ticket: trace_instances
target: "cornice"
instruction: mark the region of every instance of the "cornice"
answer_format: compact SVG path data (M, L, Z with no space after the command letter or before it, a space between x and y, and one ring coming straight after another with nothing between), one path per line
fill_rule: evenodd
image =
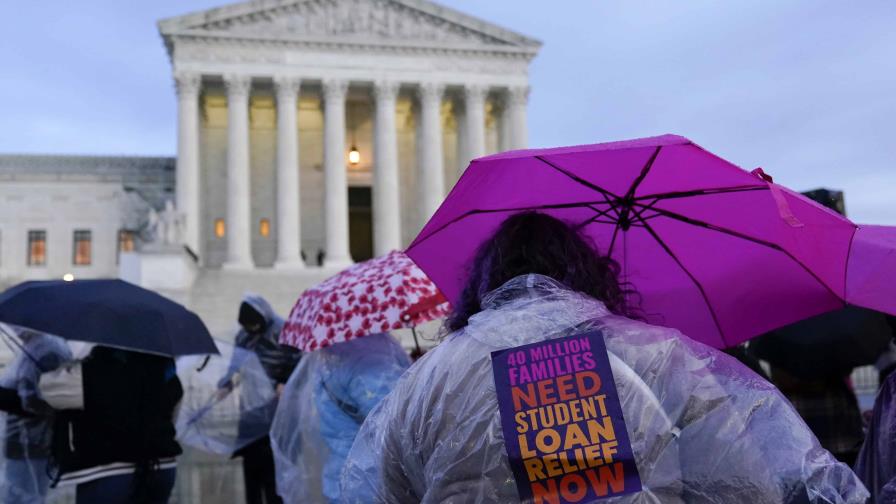
M173 35L169 40L169 53L180 43L186 42L206 46L210 49L236 46L248 48L285 48L342 51L360 51L412 55L489 56L511 59L518 59L530 62L537 53L537 49L515 47L511 46L475 44L432 44L414 41L385 41L373 39L359 39L316 37L291 37L254 35L252 36L213 32L201 30L193 30Z
M165 37L181 34L194 28L237 18L258 16L282 12L311 2L314 0L253 0L160 20L157 24L160 33ZM525 47L536 52L542 45L541 41L524 35L427 0L388 0L392 3L457 25L469 30L474 31L512 45Z

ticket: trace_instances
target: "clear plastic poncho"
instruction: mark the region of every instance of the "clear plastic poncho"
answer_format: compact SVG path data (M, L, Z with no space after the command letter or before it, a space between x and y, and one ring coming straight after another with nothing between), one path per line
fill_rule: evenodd
M883 504L896 504L896 373L891 373L885 381L877 395L874 406L873 413L864 444L858 456L856 464L856 472L869 489L873 498L872 502Z
M230 456L244 447L268 434L277 402L277 396L274 386L254 352L217 341L220 355L204 356L187 356L179 358L177 362L178 374L184 390L176 424L178 441L188 446L212 453ZM226 387L218 386L226 382Z
M0 386L16 391L23 409L32 415L22 416L10 413L0 413L0 438L2 442L2 475L0 479L0 501L11 504L45 502L51 481L48 467L51 449L53 418L52 408L42 400L39 388L41 374L53 371L72 359L72 353L65 340L54 336L4 324L0 331L14 358L6 365L0 380Z
M483 311L470 318L468 327L453 334L409 369L389 396L367 418L352 449L341 480L344 502L427 503L454 503L519 502L519 498L505 449L490 359L492 351L596 329L602 330L630 439L644 490L604 501L634 503L863 503L869 494L851 470L824 450L787 400L774 387L728 355L682 336L678 331L650 325L610 314L601 302L571 291L543 275L528 275L515 278L483 299Z
M407 354L394 337L387 333L371 335L327 347L317 351L305 354L287 383L279 404L270 433L275 462L278 493L287 502L340 502L339 477L358 430L369 412L387 395L410 364Z

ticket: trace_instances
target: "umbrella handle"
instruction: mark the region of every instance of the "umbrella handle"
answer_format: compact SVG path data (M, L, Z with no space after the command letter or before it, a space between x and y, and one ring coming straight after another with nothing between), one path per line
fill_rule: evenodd
M196 370L196 372L202 372L205 368L209 362L210 360L211 355L206 355L205 359L204 359L200 365Z

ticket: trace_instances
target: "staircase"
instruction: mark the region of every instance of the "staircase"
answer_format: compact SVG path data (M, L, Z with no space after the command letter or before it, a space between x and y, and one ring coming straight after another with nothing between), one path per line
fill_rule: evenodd
M237 329L236 319L239 305L246 291L264 296L280 316L287 317L297 298L304 290L317 284L338 272L338 270L319 268L308 268L307 270L296 272L286 272L270 269L260 269L242 272L217 269L201 269L192 289L188 291L160 291L164 295L183 304L200 316L214 337L228 342L233 340ZM432 348L438 341L439 322L433 322L417 328L420 345L425 348ZM411 330L400 330L392 332L405 348L410 349L415 345Z
M235 333L238 307L245 293L250 292L261 295L267 299L279 315L286 317L301 292L332 275L335 271L318 268L310 268L304 271L288 272L271 269L260 269L249 271L232 271L217 269L201 269L190 291L165 291L163 294L183 304L198 314L216 338L231 340Z

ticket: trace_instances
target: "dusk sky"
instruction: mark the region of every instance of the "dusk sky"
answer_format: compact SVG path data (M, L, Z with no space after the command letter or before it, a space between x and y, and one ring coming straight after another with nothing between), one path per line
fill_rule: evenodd
M848 215L858 222L896 224L896 4L882 0L859 2L812 0L784 2L769 0L743 1L521 0L444 0L440 3L544 41L542 51L532 64L529 121L531 146L551 146L587 143L677 132L748 170L760 166L782 183L800 191L821 186L845 190ZM158 19L222 5L222 0L50 1L9 4L0 18L0 96L4 97L0 120L0 153L174 155L176 147L176 106L169 62L155 24Z

